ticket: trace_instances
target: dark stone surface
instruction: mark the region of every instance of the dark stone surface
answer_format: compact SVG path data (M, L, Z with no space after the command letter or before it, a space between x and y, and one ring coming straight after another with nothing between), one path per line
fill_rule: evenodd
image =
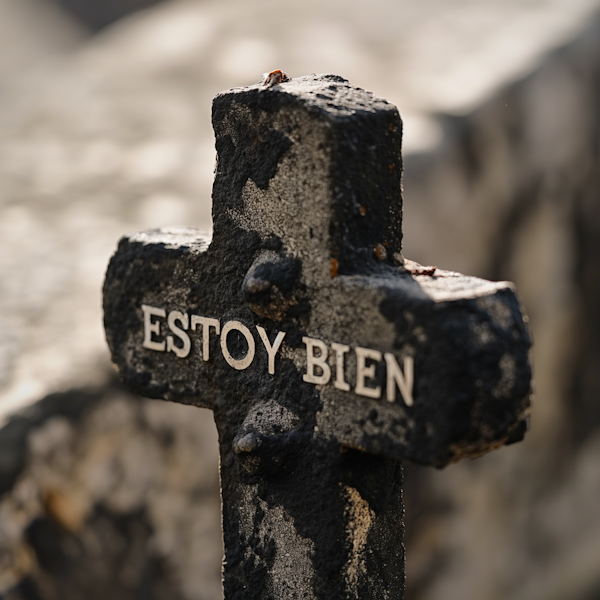
M105 327L114 362L127 385L137 393L213 409L220 439L225 555L225 598L402 598L403 583L401 457L437 466L520 440L525 433L530 390L529 337L512 284L494 283L404 261L401 255L401 122L396 108L334 75L302 77L279 86L239 88L217 96L212 109L219 156L213 193L214 235L192 230L159 230L123 237L108 269L104 292ZM240 321L253 335L256 354L249 368L234 370L223 357L216 333L211 332L210 361L202 360L201 333L188 330L192 350L185 356L145 349L142 305L220 320L221 329L228 321ZM304 336L347 345L345 380L353 387L359 370L353 353L358 346L391 355L406 369L406 358L414 360L413 403L399 393L395 402L387 401L384 360L378 362L366 388L381 387L380 398L307 382ZM265 348L257 332L263 326L272 343L277 331L286 335L270 376ZM248 344L231 333L227 343L234 359L242 359ZM154 317L161 327L154 341L166 340L166 319ZM335 352L328 357L335 371Z

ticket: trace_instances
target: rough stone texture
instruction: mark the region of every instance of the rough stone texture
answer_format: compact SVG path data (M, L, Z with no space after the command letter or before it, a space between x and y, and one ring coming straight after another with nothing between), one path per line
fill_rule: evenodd
M401 121L395 107L335 75L299 77L275 86L237 88L216 96L212 108L218 156L213 191L214 230L212 236L193 230L158 230L124 237L109 266L104 287L104 323L112 357L124 382L136 393L212 408L219 433L225 554L224 589L226 599L351 598L403 598L401 467L399 457L439 466L523 439L530 396L529 335L511 284L493 283L444 271L419 274L419 267L405 268L401 252ZM349 353L344 379L352 384L352 391L307 382L306 336L347 345L347 349L370 348L401 361L414 360L413 396L392 402L374 391L386 387L382 372L373 371L370 392L359 394L358 364ZM225 322L241 323L251 338L230 350L237 360L250 355L251 364L234 368L217 347L226 343ZM156 314L154 326L144 317L143 306L178 315L185 334L175 346ZM286 332L271 374L257 335L260 326L271 336ZM220 331L194 334L193 314L213 319ZM336 357L327 346L325 358L333 367ZM202 345L211 352L202 358Z
M303 336L395 353L401 365L404 355L415 358L414 407L362 398L328 387L321 392L316 424L323 433L347 445L380 454L441 466L465 456L476 456L504 442L517 441L524 435L530 388L529 337L511 284L487 282L443 270L416 276L401 265L401 124L396 108L334 75L298 78L272 88L237 88L214 99L213 114L218 156L213 198L213 237L192 231L139 233L122 240L108 270L104 291L105 326L114 361L126 383L139 394L230 410L231 399L264 385L266 352L257 352L257 366L238 374L221 358L215 363L198 360L197 335L184 361L173 353L161 354L142 348L144 333L142 304L219 319L238 319L247 326L260 325L274 336L274 330L286 332L282 349L284 374L271 379L272 388L260 394L301 408L308 400L285 400L291 388L308 389L292 371L305 372ZM291 261L298 265L289 283L281 279ZM265 283L268 293L249 291L249 281ZM348 356L347 379L353 382L353 364ZM368 415L375 409L380 420ZM261 311L251 308L263 301Z
M580 189L598 190L597 182L585 183L582 167L594 152L598 51L580 46L547 56L548 51L581 35L584 24L599 39L592 17L599 4L594 0L479 0L370 3L305 1L172 1L103 33L57 65L70 30L37 9L29 12L30 0L13 0L19 21L6 17L7 0L0 2L2 35L2 108L0 115L0 412L5 416L52 393L106 381L108 358L101 322L99 291L109 255L122 231L172 225L209 226L214 144L210 128L210 101L215 92L259 80L263 71L280 66L290 74L335 71L389 99L400 108L405 126L406 251L415 260L489 278L515 280L529 310L535 345L537 399L528 440L496 454L439 471L406 465L408 599L442 600L449 598L587 600L598 590L600 523L598 505L597 395L589 391L597 373L595 311L598 294L593 228L598 201L592 198L584 218L571 211ZM564 180L581 182L556 195L560 200L539 202L520 227L518 250L503 254L502 248L515 248L502 215L531 192L519 182L532 181L543 170L549 150L564 147L573 149L555 159ZM222 553L217 524L197 542L217 557ZM437 114L480 107L487 98L496 99L472 118L437 118ZM510 90L524 92L517 104L504 86L531 72L543 73ZM592 98L571 111L566 96ZM206 589L219 590L217 569L207 581ZM188 411L188 406L165 404L165 410ZM471 212L464 198L479 206L489 210ZM473 156L488 157L474 170ZM519 147L519 159L509 157Z

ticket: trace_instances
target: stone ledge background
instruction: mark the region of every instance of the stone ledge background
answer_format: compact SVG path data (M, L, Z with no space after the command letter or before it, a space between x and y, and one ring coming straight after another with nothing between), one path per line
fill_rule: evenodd
M220 90L258 80L263 71L280 66L293 76L313 71L335 71L397 104L405 120L405 255L423 263L516 282L530 317L535 343L536 394L531 431L525 443L438 471L407 465L407 600L595 600L600 597L600 321L600 189L599 172L600 6L595 0L374 2L368 9L355 2L302 3L180 0L164 3L119 22L96 36L50 0L2 0L0 8L0 228L0 482L0 597L15 599L146 598L218 599L219 595L220 531L215 432L210 412L129 397L112 379L101 325L100 288L106 264L122 232L160 225L208 225L214 151L209 119L211 96Z

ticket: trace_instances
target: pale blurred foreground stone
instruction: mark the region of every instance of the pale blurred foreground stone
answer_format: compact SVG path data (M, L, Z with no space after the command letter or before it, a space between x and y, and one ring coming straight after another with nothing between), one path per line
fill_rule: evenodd
M98 600L142 597L152 599L218 598L220 594L220 504L218 494L216 431L205 411L184 407L174 411L170 405L131 397L116 387L109 386L98 392L70 392L49 396L9 422L0 433L0 492L0 588L4 599L42 598L68 600Z

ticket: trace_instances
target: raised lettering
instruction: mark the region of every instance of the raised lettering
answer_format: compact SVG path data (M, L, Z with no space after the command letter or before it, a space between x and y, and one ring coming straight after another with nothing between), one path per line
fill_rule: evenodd
M220 333L220 323L217 319L193 315L191 317L191 329L196 331L196 326L201 323L202 327L202 357L204 361L209 361L209 343L210 327L214 328L217 335Z
M327 363L328 351L326 344L320 340L304 336L301 340L305 343L307 350L307 373L303 375L303 381L320 385L324 385L328 383L331 377L331 369ZM322 371L321 375L315 375L315 367L317 367ZM317 347L320 351L320 355L315 357L314 350Z
M152 337L160 335L160 321L152 319L157 317L167 318L165 309L150 306L142 305L144 328L143 347L155 351L167 351L175 353L179 358L186 358L191 350L191 341L187 331L190 327L192 331L202 326L202 359L207 362L210 357L210 334L212 327L217 335L221 335L220 343L224 358L228 364L237 370L244 370L252 364L255 356L255 340L249 329L237 320L227 322L222 330L218 319L187 314L176 310L168 313L167 324L170 330L181 342L181 348L176 344L173 335L166 336L166 341L157 341ZM385 353L386 373L386 395L388 401L395 402L398 388L406 406L413 406L414 366L414 357L404 356L402 369L392 353ZM321 340L305 336L301 339L306 344L307 356L307 371L303 376L303 381L324 386L330 382L332 374L328 360L329 356L328 346ZM381 386L371 387L367 384L376 377L376 365L367 361L378 362L382 360L382 352L375 350L356 346L355 351L357 359L355 394L376 399L381 398ZM345 356L350 350L350 346L333 342L330 347L335 353L335 378L333 382L335 388L345 392L350 391L351 387L345 379ZM265 329L257 324L256 328L268 355L268 373L275 376L275 360L286 334L278 331L272 344ZM232 356L227 345L227 335L233 330L238 330L244 337L248 346L248 350L243 358L237 359Z
M191 348L191 342L189 336L184 330L188 330L189 322L188 315L179 311L171 311L168 316L167 322L170 329L182 342L182 347L180 348L175 345L174 340L172 336L167 336L167 351L175 353L177 357L184 358L188 356ZM176 323L178 320L181 324L182 328L178 327Z
M238 370L244 370L252 363L255 353L255 343L252 335L248 328L238 321L229 321L224 325L221 335L220 342L223 355L227 363L234 368ZM230 331L237 330L244 336L248 345L248 350L245 357L241 359L236 359L231 355L227 346L227 337Z
M162 317L166 317L166 311L163 309L157 308L147 305L143 305L141 306L144 317L144 334L143 347L152 350L164 352L165 350L165 341L157 342L152 340L152 334L160 334L160 322L156 321L152 323L152 316Z
M413 395L412 397L414 378L414 360L412 356L408 356L404 357L404 373L400 368L393 354L386 352L385 357L387 372L387 399L391 402L395 401L396 397L396 386L399 388L404 401L407 406L413 406Z
M332 343L331 347L336 353L336 378L334 382L334 388L344 391L350 391L350 385L345 381L344 374L344 354L350 350L350 347L346 345L336 343Z
M374 363L366 367L366 360L380 361L382 357L381 352L374 350L360 347L356 347L355 350L357 358L357 368L355 394L377 399L381 397L381 385L374 388L366 387L366 379L374 379L376 372L376 367Z
M272 347L270 343L265 329L260 326L256 326L258 332L268 354L268 368L269 374L274 375L275 373L275 356L280 347L285 336L285 332L278 332Z

